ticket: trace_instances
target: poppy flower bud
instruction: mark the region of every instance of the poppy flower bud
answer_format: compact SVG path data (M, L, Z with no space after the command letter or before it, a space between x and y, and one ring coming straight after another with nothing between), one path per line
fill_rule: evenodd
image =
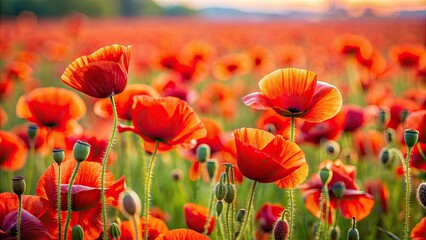
M223 202L221 201L217 201L216 204L216 212L219 218L220 214L221 215L223 208Z
M426 184L425 182L420 184L417 190L417 195L416 193L417 199L418 201L421 206L426 209Z
M210 160L208 160L207 163L207 170L210 180L211 181L212 181L216 174L218 164L216 160L214 159Z
M404 124L405 120L409 114L409 111L407 109L403 109L400 113L400 118L402 124L403 122Z
M332 187L332 190L335 196L339 199L341 199L342 198L346 188L345 185L346 184L342 181L338 181L334 183Z
M237 222L242 223L246 214L246 210L244 209L239 209L239 210L236 215L236 218Z
M389 144L393 143L395 141L396 135L395 130L391 128L387 128L385 131L385 136L386 140L388 143Z
M226 173L222 173L220 178L220 182L224 184L226 183L226 179L227 177Z
M110 227L109 228L109 233L111 238L115 239L119 239L119 238L121 234L120 228L118 224L116 223L111 223Z
M277 132L276 127L274 124L270 123L269 123L264 126L264 130L265 130L273 134L274 135L276 135Z
M358 230L356 229L355 222L355 217L353 217L352 223L352 227L353 228L349 229L347 236L347 240L358 240L360 239Z
M339 226L338 226L331 228L329 232L330 240L339 240L340 238L340 230Z
M331 180L332 178L333 172L328 169L328 168L325 167L323 168L319 171L319 175L321 180L323 184L323 185L327 185Z
M90 152L90 148L91 146L87 142L78 140L74 145L73 150L73 154L76 161L81 162L82 162L87 159L88 156Z
M277 240L284 240L288 238L289 234L289 226L288 222L284 219L285 220L279 219L276 223L274 227L274 239Z
M84 233L82 227L79 225L74 225L74 227L72 229L72 240L83 240L84 238Z
M13 178L12 179L12 188L15 194L17 195L21 195L25 192L26 188L26 185L25 180L23 176L17 176Z
M205 144L201 144L197 147L196 154L199 162L202 163L206 162L210 157L211 151L209 145Z
M218 200L222 200L226 197L227 193L227 189L226 185L221 182L217 184L216 183L215 191L215 195L217 199Z
M233 203L236 197L236 190L234 185L232 184L227 184L226 186L227 190L226 191L226 195L224 199L226 203L227 202L229 204Z
M62 161L63 161L65 156L64 149L55 149L52 151L52 155L55 162L59 165L61 165Z
M336 141L332 140L329 140L325 142L325 149L327 153L327 154L334 158L336 158L340 153L340 146Z
M28 135L31 140L35 138L37 134L38 127L39 126L35 125L32 124L28 126L27 133Z
M380 109L379 112L378 119L379 125L380 127L384 127L386 124L389 118L389 115L387 111L383 109Z
M379 158L382 164L386 165L386 166L391 164L393 156L393 154L391 150L390 152L388 148L384 148L380 151L379 156Z
M415 129L406 129L404 132L404 138L406 145L410 148L414 146L417 143L418 139L419 132Z
M171 174L171 178L175 181L177 182L178 181L182 178L182 171L180 169L176 169L172 171Z
M121 212L124 216L129 219L134 216L138 217L140 215L141 211L141 202L139 197L136 192L130 189L126 189L126 190L122 192L119 196L118 204Z

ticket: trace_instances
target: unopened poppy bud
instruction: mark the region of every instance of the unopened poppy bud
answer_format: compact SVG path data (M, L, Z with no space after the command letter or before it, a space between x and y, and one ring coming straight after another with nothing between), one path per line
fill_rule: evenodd
M330 240L339 240L340 238L340 230L339 226L337 226L332 228L331 228L329 232L330 236Z
M274 239L277 240L284 240L288 238L289 236L289 226L288 222L284 219L285 220L279 219L276 223L274 227Z
M83 240L84 238L84 233L82 227L79 225L74 225L74 227L72 229L72 240Z
M55 162L59 165L61 165L61 164L65 157L64 149L55 149L52 151L52 155Z
M119 196L119 200L118 203L121 213L129 219L134 216L138 217L140 215L141 209L141 202L139 197L136 192L130 189L126 189L126 190L122 192Z
M226 185L221 182L217 184L216 183L215 191L215 195L217 200L222 200L226 197L227 193L227 189Z
M417 143L418 139L419 131L418 131L415 129L406 129L404 132L404 138L406 145L410 148L414 146Z
M418 188L416 193L417 199L419 203L422 207L426 209L426 183L421 183Z
M393 155L392 150L391 152L388 148L384 148L380 151L379 155L379 159L381 163L385 165L389 165L392 161Z
M177 182L178 181L182 178L182 171L180 169L176 169L172 171L171 174L171 178L175 181Z
M386 124L388 120L389 116L388 117L388 112L386 110L382 109L380 109L379 112L378 119L380 127L384 127Z
M277 132L276 127L274 124L270 123L269 123L264 126L264 130L265 130L273 134L274 135L276 135Z
M325 149L327 153L327 154L334 158L336 158L340 153L340 146L336 141L332 140L329 140L325 142Z
M73 154L76 161L81 162L82 162L87 159L88 156L90 152L90 148L91 146L87 142L78 140L74 145L73 150Z
M17 176L13 178L12 179L12 188L15 194L20 195L21 195L25 192L26 188L26 184L25 180L23 176Z
M338 181L334 183L332 187L332 191L337 198L340 199L342 198L344 193L346 189L345 183L342 181Z
M331 180L332 178L333 172L328 169L328 168L325 167L323 168L319 171L319 175L321 180L323 184L323 185L327 185Z
M206 162L210 157L211 151L209 145L205 144L201 144L197 147L196 154L199 162L202 163Z
M217 201L216 204L216 212L219 218L220 214L221 215L223 208L223 202L221 201Z
M246 214L246 210L244 209L239 209L239 210L236 215L236 218L237 222L242 223Z
M400 117L401 123L404 123L406 119L409 114L409 111L407 109L403 109L400 113Z
M216 160L214 159L212 159L207 161L207 171L211 182L213 180L216 174L218 164Z
M109 227L109 231L110 237L112 237L114 239L119 239L119 238L121 234L120 228L118 224L116 223L111 223L111 225Z
M385 135L386 141L389 143L387 144L391 144L395 141L396 135L395 130L391 128L387 128L385 131Z
M349 229L347 236L347 240L358 240L360 239L358 230L356 229L355 222L356 224L355 219L355 217L353 217L352 224L352 228Z
M36 137L38 129L38 127L39 126L35 125L32 124L28 126L27 133L30 139L34 139Z
M227 202L229 204L233 203L236 197L236 190L234 185L232 184L227 184L226 187L227 189L225 199L224 197L225 202Z
M226 173L222 173L220 178L220 182L224 184L226 183L227 175Z

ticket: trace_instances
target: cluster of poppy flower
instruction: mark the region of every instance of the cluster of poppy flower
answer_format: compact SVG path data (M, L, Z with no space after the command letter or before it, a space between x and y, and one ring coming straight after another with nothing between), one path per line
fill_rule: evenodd
M226 171L223 162L234 165L232 176L236 183L242 183L244 177L254 181L252 196L257 183L274 183L278 188L301 191L306 209L326 225L337 224L338 216L359 221L370 215L376 203L383 215L389 211L389 189L378 179L364 183L366 190L362 191L356 178L357 163L372 159L378 159L403 176L407 170L394 162L403 145L403 130L409 128L419 130L418 143L412 148L410 166L416 180L421 179L425 172L426 132L426 94L421 88L413 89L411 85L424 86L426 70L426 49L417 45L397 46L390 51L409 77L402 81L407 90L399 98L385 93L391 85L379 81L390 71L385 59L367 38L357 35L343 35L336 40L337 49L347 58L348 72L356 73L357 79L350 75L342 94L335 86L317 80L317 74L311 71L295 68L284 68L272 71L275 67L267 47L256 47L245 53L229 54L215 60L212 75L219 82L206 86L196 102L196 89L192 85L201 82L215 53L215 47L204 41L192 42L185 47L182 57L162 55L157 63L160 69L168 69L169 73L150 85L129 83L129 67L135 49L119 45L106 46L91 54L85 54L73 61L62 74L62 82L92 98L84 99L72 90L56 87L38 87L20 96L16 105L16 115L38 126L37 135L26 134L27 127L18 126L10 131L0 131L0 165L3 172L21 171L24 166L30 195L22 195L21 239L57 239L66 228L68 188L72 191L70 230L62 234L71 237L72 227L80 225L87 239L104 239L109 236L105 231L109 217L104 215L105 205L122 209L120 196L131 183L130 165L123 176L116 181L113 172L105 169L105 164L114 169L117 164L127 164L130 153L125 151L124 160L108 152L115 136L109 141L102 129L110 127L112 118L116 127L117 117L123 124L118 125L118 133L133 132L143 140L138 143L130 143L152 156L151 163L143 165L145 208L149 208L151 171L156 155L178 149L180 156L191 161L188 175L191 180L203 179L216 183L218 176L209 179L206 166L199 158L197 150L207 145L210 153L209 161L216 160L218 169L215 174ZM131 219L120 223L121 239L134 239L138 233L149 239L208 239L207 234L217 234L224 219L199 203L188 203L183 206L186 226L190 229L168 229L164 213L145 210L135 229ZM277 203L265 203L254 216L257 222L256 239L269 239L275 224L280 218L290 222L290 238L297 234L292 199L286 207L291 217L286 219L283 206ZM255 122L256 128L239 128L230 133L213 117L200 118L198 114L218 115L228 121L235 119L236 109L235 96L243 95L242 102L253 109L264 110ZM13 238L16 234L18 214L18 197L10 192L0 193L0 236ZM5 99L16 79L28 80L32 77L31 52L7 66L5 77L1 79L1 100ZM316 156L320 169L327 169L332 175L326 185L317 173L305 181L310 171L316 171L300 145L310 143L326 149L329 159L324 156ZM264 76L258 83L260 91L247 94L253 89L236 81L232 90L222 83L252 72ZM71 158L73 145L78 139L90 143L90 153L80 165ZM65 149L66 160L59 164L34 160L35 154L50 156L48 152L59 147ZM346 91L353 91L353 95L367 93L363 100L368 106L344 104ZM247 216L241 218L240 237L244 235L252 207L252 198L248 196ZM424 235L425 217L411 231L411 238ZM0 108L0 126L6 126L7 113ZM33 168L44 171L37 180L30 173ZM327 201L323 201L325 185L330 187ZM338 195L332 188L343 185L344 191ZM95 116L87 110L86 103L93 105ZM86 115L87 125L83 127L78 122ZM344 150L340 151L336 143L339 139ZM61 193L60 207L58 201L57 188ZM377 86L384 86L384 90L377 92ZM78 174L72 176L78 164ZM88 132L89 126L97 132ZM33 180L38 186L31 187Z

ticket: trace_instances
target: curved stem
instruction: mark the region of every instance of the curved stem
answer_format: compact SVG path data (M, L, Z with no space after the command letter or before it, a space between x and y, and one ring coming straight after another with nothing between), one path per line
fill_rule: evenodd
M30 193L32 193L32 188L33 176L35 165L34 167L35 149L35 141L34 139L30 139L30 150L29 154L28 173L28 185L27 187Z
M131 221L132 221L134 229L135 235L135 239L138 240L140 239L140 235L139 228L140 224L138 224L138 219L134 216L136 215L132 215Z
M108 158L110 150L111 151L117 127L117 112L113 96L110 96L111 106L112 104L113 116L113 126L111 136L105 153L102 162L101 184L101 192L102 210L103 232L104 232L103 237L104 240L108 239L107 228L107 220L106 209L105 188L105 173L106 165Z
M336 228L338 224L338 219L339 215L338 212L340 211L336 210L335 213L335 219L334 228ZM336 209L340 209L340 199L337 199Z
M212 208L214 201L214 190L213 188L211 195L211 197L209 205L209 210L208 215L204 229L204 234L207 235L208 231L209 223L210 225L210 220L212 212Z
M68 207L67 216L64 233L64 240L68 239L67 238L68 228L70 222L71 216L71 201L72 185L77 174L80 164L80 162L77 162L76 166L72 175L71 179L69 183L67 197L67 205Z
M255 193L257 181L253 181L253 183L251 187L251 190L249 200L246 207L247 211L246 215L245 215L243 224L241 230L240 234L238 235L237 240L243 239L242 238L243 234L244 236L245 229L247 225L248 219L251 213L252 205Z
M144 204L145 212L145 222L144 235L144 239L147 240L148 238L148 232L149 212L150 192L151 184L151 180L153 172L154 165L156 157L157 150L159 145L159 141L157 139L155 147L151 160L150 159L148 174L146 175L145 192L145 206Z
M411 187L410 172L409 163L411 152L412 147L408 147L407 158L406 156L405 165L405 176L406 184L405 188L406 192L405 197L406 202L405 207L405 218L404 239L409 239L409 231L410 225L409 227L410 209L410 197Z
M417 145L417 148L419 152L422 157L423 160L426 161L426 156L422 149L421 150L421 146L420 143L415 144Z
M18 224L17 229L18 227L17 232L17 239L20 240L21 238L21 223L22 207L22 196L20 193L18 196L18 217L17 222Z
M61 239L61 219L61 165L58 165L59 170L58 171L57 189L57 209L58 227L58 239Z

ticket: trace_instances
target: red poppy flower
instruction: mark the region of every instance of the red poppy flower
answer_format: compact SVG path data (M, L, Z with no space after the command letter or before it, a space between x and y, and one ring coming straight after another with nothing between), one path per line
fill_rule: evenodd
M23 208L21 219L21 239L34 239L38 240L53 239L57 233L57 225L54 219L54 211L50 208L47 200L38 196L22 195L22 210ZM16 236L11 234L16 232L17 220L18 198L16 194L6 192L4 193L0 193L0 239L15 239Z
M8 120L8 116L6 112L3 108L0 107L0 127L6 126L4 125L6 124Z
M419 131L418 141L421 142L426 143L426 110L420 110L410 113L407 117L405 123L405 128L411 128L415 129Z
M355 182L356 167L343 164L341 160L331 161L333 160L326 160L320 164L319 168L322 169L324 166L333 172L332 178L329 184L330 208L330 215L333 216L332 212L339 210L344 218L350 218L355 217L358 222L369 215L374 205L374 198L369 194L359 190L359 189ZM302 191L304 198L304 204L308 211L309 211L318 218L320 217L320 199L323 186L322 182L318 174L315 174L310 180L299 186ZM346 188L340 202L339 209L337 209L337 199L332 190L331 190L334 183L338 182L339 181L344 183ZM330 223L333 221L330 217L329 219Z
M344 116L344 121L343 130L349 132L355 131L356 130L361 127L364 123L364 110L361 106L353 105L344 105L341 111Z
M409 99L401 98L394 98L388 106L389 106L390 114L390 119L387 125L388 128L398 129L396 128L401 124L403 111L406 111L411 112L416 111L420 109L420 106L414 101Z
M97 162L101 164L108 144L108 140L103 138L99 137L97 133L93 132L86 132L82 135L78 136L70 136L65 138L66 149L69 150L69 154L72 154L72 150L75 143L79 140L87 142L91 146L89 155L85 161L88 162ZM114 163L115 158L110 154L108 157L107 162L110 165Z
M216 50L213 45L203 40L192 40L185 44L182 49L182 57L184 60L186 62L194 64L201 63L208 63L214 58L216 54Z
M251 48L247 52L251 60L252 64L252 69L260 74L265 74L271 71L275 68L274 59L272 52L269 49L259 45Z
M194 231L190 229L176 229L172 230L163 234L161 234L155 239L158 240L209 240L209 237L206 236L200 233Z
M164 97L170 96L172 97L176 97L189 103L193 101L196 96L195 92L184 80L181 74L173 72L168 72L161 75L153 81L153 85L156 90Z
M237 153L236 149L235 140L232 136L231 138L222 140L224 141L224 146L221 150L216 152L212 154L212 158L217 160L219 168L218 167L218 172L225 172L226 168L225 163L231 164L233 166L234 174L234 179L236 183L242 183L243 179L243 176L239 169L237 165ZM220 176L218 173L216 181L219 181ZM231 134L224 134L224 136L228 136L227 135L231 136Z
M415 68L418 67L420 59L424 53L425 54L426 54L426 50L424 46L423 45L409 44L404 44L402 45L398 45L391 48L390 53L391 57L398 62L400 66L405 67L411 67Z
M14 61L9 66L8 65L6 70L7 72L7 76L12 79L16 79L22 81L30 81L32 78L33 73L33 69L31 66L24 62L20 61Z
M258 129L262 129L267 131L270 132L275 135L277 134L282 135L287 139L289 139L289 138L291 123L289 118L284 118L276 112L271 109L266 109L268 110L263 111L261 115L259 117L256 122L256 126Z
M414 227L411 232L411 234L410 236L412 240L424 240L426 237L426 217L423 217Z
M380 151L385 145L385 140L383 134L377 130L373 129L371 129L364 131L365 130L360 130L356 132L352 135L353 137L353 141L354 147L361 156L378 156L378 155ZM373 158L376 159L377 161L377 158Z
M91 239L96 239L102 231L101 208L101 192L100 183L101 177L99 173L101 172L101 164L94 162L82 162L73 184L72 189L72 214L69 235L73 226L79 223L82 227L86 236ZM55 164L51 164L40 178L36 191L38 195L48 200L53 209L57 209L57 180L58 166ZM114 178L111 172L107 171L105 176L106 198L109 205L116 207L119 194L124 190L125 180L123 176L118 181L114 182ZM61 210L64 211L67 209L67 195L69 182L76 165L76 161L68 159L61 164Z
M163 220L151 216L149 217L148 230L148 240L152 240L156 239L159 234L165 233L169 231L168 227L166 225ZM134 225L130 220L121 222L120 227L121 233L120 237L120 240L130 240L135 239ZM145 218L141 216L139 223L141 227L137 230L141 231L142 235L144 234L145 222Z
M6 171L15 171L21 169L24 165L26 161L27 155L27 150L23 141L16 135L12 133L4 131L0 131L0 169Z
M209 212L207 208L203 206L195 204L196 203L188 203L184 205L184 211L185 221L188 228L200 233L204 233L204 227L205 227ZM207 234L209 235L213 230L215 223L215 219L212 215L210 218Z
M415 169L417 169L422 171L426 171L426 158L425 160L424 155L421 154L420 151L424 154L426 153L426 143L419 142L412 148L410 158L410 168ZM407 150L407 149L405 146L402 151L404 156L404 160L406 158Z
M211 114L211 113L222 116L227 119L231 119L235 116L237 105L236 107L235 96L237 94L234 89L231 88L220 83L213 83L208 85L201 94L197 102L197 105L201 112L207 114Z
M148 85L142 84L131 84L133 85L128 85L122 93L114 98L116 106L118 118L125 120L132 121L132 114L133 96L140 95L148 95L157 98L160 96L158 92L155 89ZM112 107L109 99L100 99L96 101L94 107L94 111L97 115L102 117L107 118L112 116Z
M249 72L251 68L251 64L249 56L245 54L241 53L232 54L226 55L220 58L214 63L213 70L213 75L216 79L224 81L228 80L235 76L242 75Z
M86 113L86 107L84 102L79 95L71 91L64 89L52 87L48 87L46 88L38 88L25 95L21 96L18 101L16 107L16 113L18 117L23 118L38 125L40 127L47 127L56 131L72 133L76 134L82 131L81 126L76 122Z
M45 153L46 149L46 143L45 139L48 133L47 129L43 128L38 128L37 130L37 134L35 138L34 146L35 150L39 153ZM30 149L30 139L28 135L28 124L22 124L15 126L12 130L12 132L19 136L24 142L27 149Z
M361 35L349 34L345 34L340 36L335 40L334 44L336 48L341 54L346 55L355 55L371 56L371 55L373 51L373 47L370 41L365 37Z
M339 137L343 130L343 126L345 118L344 113L339 113L326 121L315 123L304 121L300 128L300 132L301 133L297 134L298 141L301 141L315 144L319 144L325 140L335 140Z
M277 67L287 67L291 66L298 67L302 67L306 66L306 54L305 49L298 45L292 45L288 44L286 45L279 45L275 47L273 51L275 56Z
M275 184L281 188L293 188L303 182L307 176L308 172L308 166L305 160L305 156L301 149L294 143L286 140L280 135L275 136L267 131L247 128L235 129L233 133L235 139L237 154L237 164L239 169L244 176L255 181L266 183L275 182Z
M100 49L90 55L80 57L73 61L65 70L61 77L61 81L75 89L95 98L107 98L119 94L125 89L128 79L128 70L132 47L130 46L126 47L121 45L111 45Z
M271 233L276 222L284 211L284 207L277 203L276 204L272 204L266 201L258 211L256 215L256 220L259 224L260 230L266 233Z
M287 68L273 71L260 80L259 85L261 92L252 93L241 98L245 104L253 108L262 110L271 108L281 115L287 117L300 117L309 122L320 122L329 119L335 115L340 111L342 104L342 96L337 88L329 84L323 82L317 81L317 75L313 72L301 69Z
M379 212L383 214L387 213L389 209L389 202L390 196L389 191L386 184L380 180L370 180L365 183L366 191L368 193L375 197L373 198L378 201L379 205Z
M169 97L155 99L149 96L144 95L134 96L134 102L132 115L133 127L119 127L123 131L133 131L139 135L149 144L155 144L156 140L160 142L159 149L166 150L178 145L187 148L191 148L195 146L196 142L195 140L205 137L207 133L207 131L204 125L189 105L185 102L177 98Z

